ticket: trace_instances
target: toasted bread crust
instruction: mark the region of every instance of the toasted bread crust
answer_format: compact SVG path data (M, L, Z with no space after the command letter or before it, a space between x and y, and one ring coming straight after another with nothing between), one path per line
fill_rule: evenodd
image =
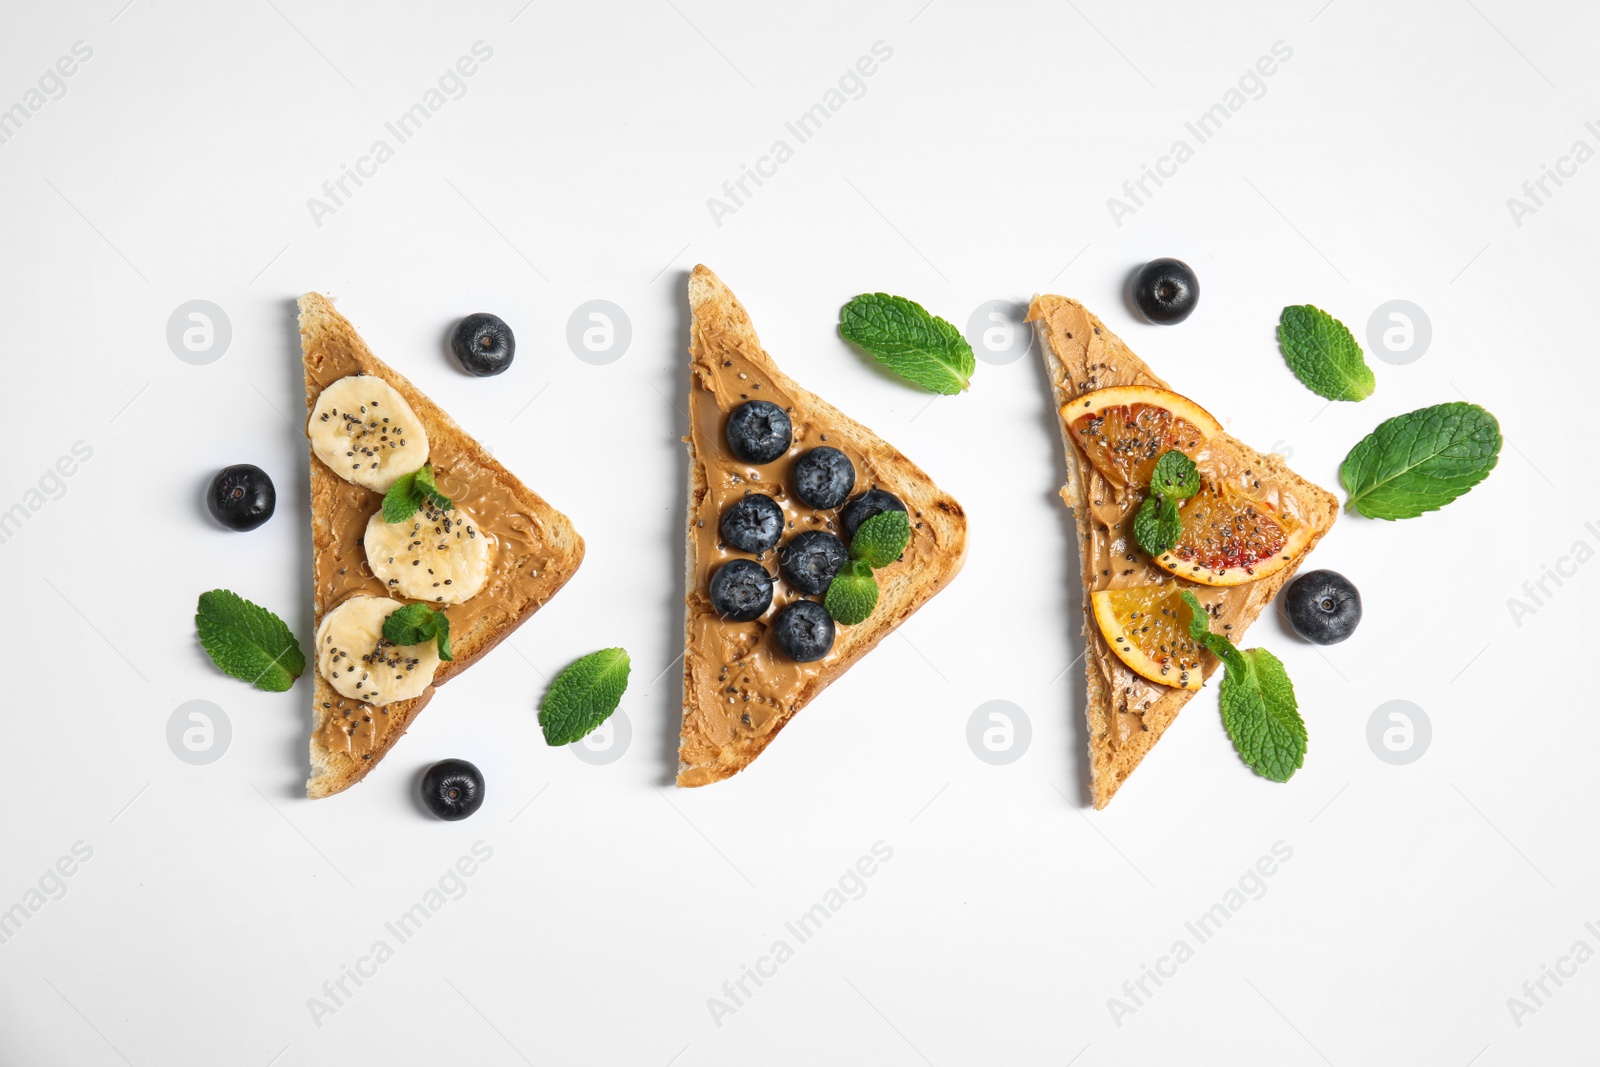
M694 528L694 506L711 489L706 464L697 452L692 435L685 440L690 452L687 539L686 652L684 670L684 717L680 740L678 785L699 785L731 777L755 759L794 715L950 582L963 566L967 544L967 520L961 506L903 454L873 433L785 375L762 347L745 308L710 268L696 265L687 284L691 314L690 358L698 357L709 340L733 347L796 399L796 420L825 425L830 439L847 442L882 459L875 472L878 483L898 496L913 514L920 513L941 553L933 566L880 572L880 599L867 624L841 628L835 646L836 658L823 670L806 680L797 698L768 733L736 738L731 744L718 745L697 725L699 713L713 710L699 705L697 695L713 688L695 677L696 663L710 663L709 657L694 655L693 594L705 577Z
M344 701L313 666L313 708L307 797L318 798L341 792L365 777L405 732L434 695L436 688L472 665L531 616L573 576L583 559L585 545L565 515L553 508L495 460L448 415L404 377L373 355L352 325L319 293L307 293L298 300L308 415L320 392L312 371L325 359L353 360L366 373L382 378L403 396L422 423L434 448L444 443L484 468L538 520L550 561L532 573L520 574L505 604L480 616L471 628L450 634L454 660L441 664L431 686L417 697L386 705L388 725L368 759L329 749L318 740L331 712ZM310 465L313 558L320 562L339 549L331 521L334 497L343 481L313 454ZM316 604L312 632L320 625L323 614L337 604ZM358 547L345 545L347 553L354 547L353 566L365 561Z
M1086 459L1072 441L1064 419L1060 422L1069 478L1061 493L1076 519L1085 593L1083 634L1086 642L1088 748L1091 798L1095 809L1103 808L1166 730L1195 691L1172 689L1143 712L1144 729L1117 745L1112 744L1112 708L1100 665L1114 656L1095 622L1087 591L1095 587L1090 544L1091 535L1085 473ZM1109 364L1119 369L1119 382L1170 388L1103 323L1074 300L1058 296L1038 296L1029 315L1037 330L1058 413L1093 377L1095 365ZM1252 463L1267 471L1276 483L1293 488L1297 497L1311 505L1309 518L1315 530L1304 551L1287 567L1268 578L1221 591L1225 598L1245 597L1240 622L1229 636L1236 642L1288 581L1338 517L1338 498L1291 471L1277 454L1259 452L1225 434L1221 436ZM1220 663L1210 652L1203 655L1203 673L1208 679Z

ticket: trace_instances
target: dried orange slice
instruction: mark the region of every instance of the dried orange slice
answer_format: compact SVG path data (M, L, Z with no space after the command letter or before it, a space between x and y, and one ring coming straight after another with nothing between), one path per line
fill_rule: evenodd
M1070 435L1095 468L1116 487L1142 490L1148 485L1156 461L1163 452L1178 449L1192 458L1209 437L1223 431L1216 419L1188 398L1167 390L1148 386L1119 386L1086 392L1062 407L1060 413Z
M1284 568L1303 552L1314 531L1228 485L1203 484L1198 495L1179 505L1183 531L1173 549L1152 560L1158 567L1185 579L1208 586L1235 586L1265 578Z
M1101 633L1120 660L1140 676L1162 685L1197 691L1203 682L1200 666L1201 652L1190 637L1189 626L1191 613L1175 583L1158 586L1143 586L1094 592L1091 597L1092 610Z

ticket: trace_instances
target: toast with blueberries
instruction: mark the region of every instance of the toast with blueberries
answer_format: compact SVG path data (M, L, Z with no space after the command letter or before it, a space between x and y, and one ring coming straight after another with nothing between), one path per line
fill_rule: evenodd
M961 506L897 449L788 377L762 347L746 310L712 270L696 265L687 284L691 316L684 684L677 785L696 787L733 776L756 758L799 711L946 585L962 567L967 543L967 520Z
M1030 308L1060 420L1068 474L1060 495L1075 515L1083 574L1086 656L1089 789L1094 808L1103 808L1221 662L1189 636L1192 613L1183 594L1193 595L1209 616L1209 628L1237 643L1336 520L1339 506L1334 495L1293 473L1278 455L1258 452L1229 435L1199 404L1175 392L1104 325L1078 302L1059 296L1038 296ZM1181 453L1193 484L1186 487L1167 546L1153 555L1140 546L1150 538L1135 526L1159 490L1160 469L1170 452Z
M576 571L584 556L584 543L567 518L534 493L404 377L373 355L351 324L319 293L307 293L298 300L308 419L313 560L314 690L307 797L320 798L342 791L364 778L397 741L442 684L472 665L546 603Z

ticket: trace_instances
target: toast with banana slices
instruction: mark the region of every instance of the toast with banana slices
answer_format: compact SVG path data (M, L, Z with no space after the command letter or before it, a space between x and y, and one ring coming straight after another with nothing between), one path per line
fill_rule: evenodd
M687 284L691 312L686 603L683 710L677 784L697 787L735 775L762 753L793 716L945 586L960 570L966 550L967 524L963 509L900 451L785 375L762 347L747 311L711 269L696 265ZM870 613L853 625L835 620L828 609L830 581L849 561L857 531L886 512L899 510L906 521L890 516L887 524L910 530L903 552L872 575L879 592Z
M1083 571L1090 792L1094 808L1104 808L1220 661L1187 643L1188 610L1173 606L1183 589L1194 592L1211 616L1211 628L1237 643L1336 520L1339 504L1332 494L1292 472L1278 455L1259 452L1232 437L1200 406L1176 393L1100 321L1077 302L1060 296L1038 296L1029 307L1060 419L1068 476L1060 496L1075 514ZM1152 558L1138 546L1132 522L1147 493L1158 454L1169 449L1186 452L1198 469L1203 489L1181 507L1185 532L1172 549Z
M307 293L298 300L308 419L313 559L314 691L307 797L318 798L341 792L365 777L402 735L442 684L469 667L529 618L569 580L584 558L584 543L567 518L524 485L406 378L375 357L349 322L319 293ZM384 624L402 607L413 620L410 644L391 640ZM449 621L441 640L435 614Z

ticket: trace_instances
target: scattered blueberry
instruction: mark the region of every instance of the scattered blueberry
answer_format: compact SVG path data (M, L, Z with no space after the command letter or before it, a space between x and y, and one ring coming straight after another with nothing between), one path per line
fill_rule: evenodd
M452 758L436 762L425 771L421 785L421 797L428 810L441 819L452 821L464 819L478 810L484 800L485 790L482 774L474 764L465 760Z
M834 576L849 559L848 548L836 535L823 531L812 530L801 533L791 539L780 549L779 560L782 576L796 589L805 594L820 595L825 593Z
M835 635L834 621L822 604L811 600L800 599L792 602L779 612L773 621L773 637L780 649L793 660L804 663L822 659L831 650Z
M275 489L269 476L260 468L251 464L235 464L222 469L213 477L207 496L207 504L212 515L225 527L239 531L247 531L259 527L271 518L275 509Z
M793 492L803 503L814 509L831 510L843 504L854 487L856 474L853 464L843 451L829 446L821 446L805 452L795 460L793 471Z
M753 560L734 558L723 564L713 575L709 584L709 593L712 606L724 620L734 622L748 622L758 618L769 608L773 594L773 579L762 565Z
M451 348L462 369L473 376L491 376L500 374L510 367L515 351L515 338L509 326L497 316L486 313L474 313L463 318L457 326L451 338Z
M1362 616L1362 607L1359 593L1352 583L1339 573L1329 570L1316 570L1300 575L1285 590L1287 618L1293 630L1301 637L1315 644L1327 645L1344 641L1354 631Z
M1158 324L1175 324L1187 318L1194 309L1199 299L1199 288L1197 276L1185 262L1172 258L1160 258L1148 262L1136 273L1132 291L1135 304L1148 321Z
M856 531L863 522L888 510L907 511L903 502L893 494L878 488L873 488L858 496L845 505L840 517L845 533L847 541L853 539Z
M736 550L759 555L774 547L780 539L785 521L781 507L769 496L758 493L746 493L746 495L726 508L720 520L720 530L724 543Z
M727 444L735 456L749 463L760 464L772 462L785 454L791 445L792 429L789 417L777 404L762 400L751 400L735 409L728 417L725 430Z

